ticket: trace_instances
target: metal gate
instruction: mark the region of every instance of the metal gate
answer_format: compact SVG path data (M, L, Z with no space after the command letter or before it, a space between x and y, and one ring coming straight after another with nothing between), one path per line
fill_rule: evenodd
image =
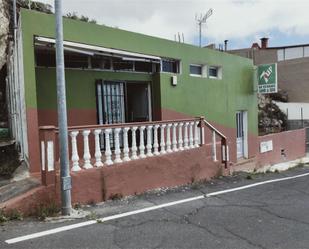
M106 124L125 123L125 119L124 92L124 82L108 81L102 81L97 83L96 87L97 95L98 117L99 124ZM111 146L114 147L114 135L113 132L110 136ZM103 147L104 141L103 135L101 135L101 147ZM120 135L120 145L122 146L123 141L122 137L122 133L118 135Z

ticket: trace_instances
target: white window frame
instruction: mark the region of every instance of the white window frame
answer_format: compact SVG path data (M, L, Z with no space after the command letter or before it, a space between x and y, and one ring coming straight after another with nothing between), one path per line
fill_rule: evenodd
M182 61L178 59L168 58L162 58L160 62L160 73L175 74L173 75L177 74L178 75L179 73L179 76L182 72ZM171 72L163 71L163 61L173 61L178 62L177 67L177 71L179 72L175 72L177 73Z
M189 75L193 77L207 78L208 72L208 66L204 64L196 64L192 63L190 64L189 65ZM201 67L201 74L192 74L190 71L190 66L197 66Z
M209 66L207 71L208 73L208 77L211 79L217 79L221 80L222 78L222 66L210 65L212 66ZM213 68L216 68L217 70L217 76L212 76L209 74L209 70Z

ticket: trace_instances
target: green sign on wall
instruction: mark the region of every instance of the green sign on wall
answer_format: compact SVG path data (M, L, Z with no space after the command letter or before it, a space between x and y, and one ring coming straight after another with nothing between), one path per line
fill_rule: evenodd
M275 63L273 64L267 64L259 65L257 71L258 69L258 92L261 93L276 93L277 91L277 64Z

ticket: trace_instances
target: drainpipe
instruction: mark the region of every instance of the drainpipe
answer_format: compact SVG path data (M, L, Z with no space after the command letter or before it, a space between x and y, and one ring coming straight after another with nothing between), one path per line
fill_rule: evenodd
M55 6L56 28L56 61L57 83L57 100L58 114L59 136L60 158L61 191L62 213L64 215L70 215L72 207L71 204L71 181L69 165L68 146L68 135L67 118L66 95L65 82L64 61L63 38L62 8L62 0L55 0Z

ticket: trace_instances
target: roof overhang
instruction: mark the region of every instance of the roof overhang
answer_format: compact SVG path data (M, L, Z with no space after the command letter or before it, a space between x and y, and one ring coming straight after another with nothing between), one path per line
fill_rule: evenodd
M74 42L68 41L63 41L64 50L70 51L78 53L86 54L91 56L96 54L101 55L111 56L115 57L119 57L125 60L146 61L150 61L159 63L161 60L161 58L157 56L149 55L138 53L121 50L103 47ZM50 45L54 45L55 43L55 39L38 36L36 36L35 39L35 45L41 45L39 46Z

